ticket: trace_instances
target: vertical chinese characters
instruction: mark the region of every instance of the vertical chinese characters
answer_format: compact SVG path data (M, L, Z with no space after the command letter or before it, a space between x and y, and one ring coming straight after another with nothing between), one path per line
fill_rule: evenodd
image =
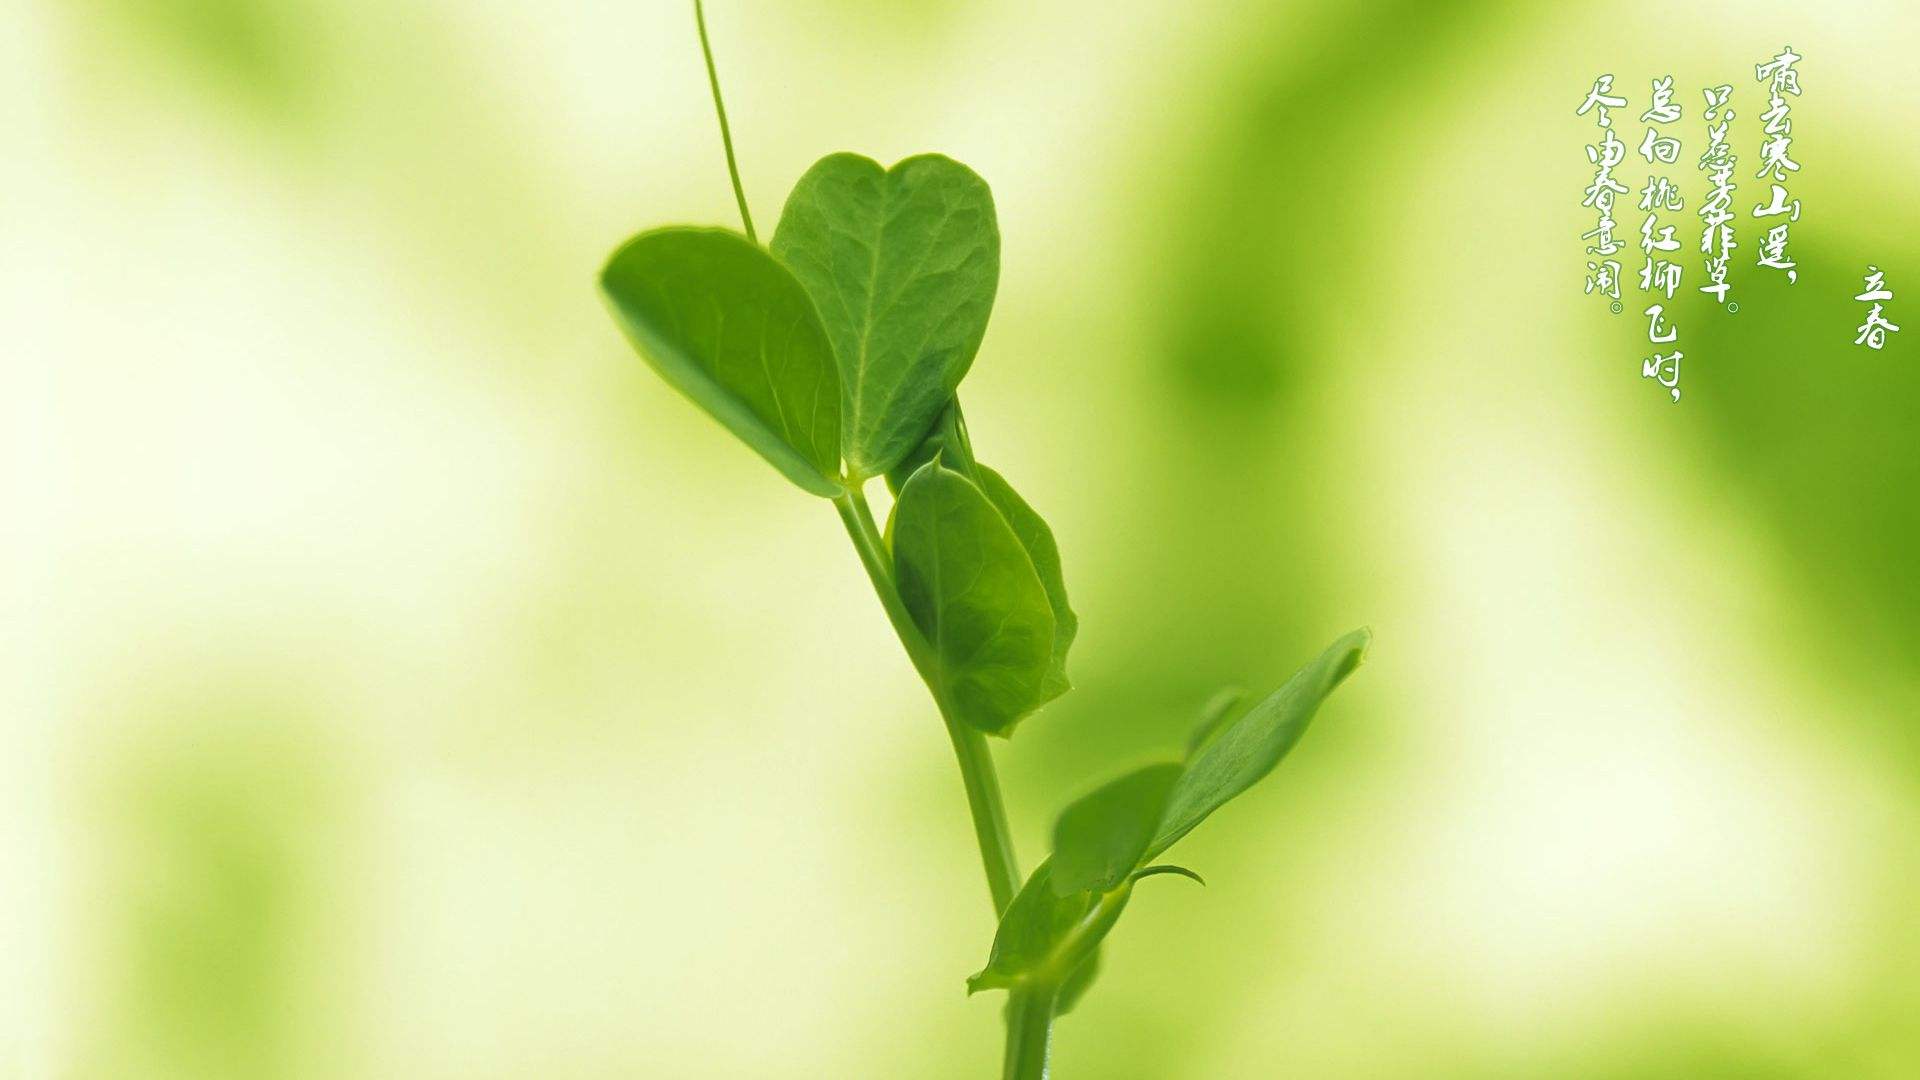
M1648 213L1641 226L1643 261L1638 287L1643 293L1659 289L1670 302L1683 276L1680 265L1668 259L1666 254L1679 251L1681 244L1674 237L1675 227L1660 225L1659 213L1683 211L1684 203L1677 187L1664 174L1650 174L1639 201L1639 209ZM1651 124L1667 125L1675 122L1681 117L1681 107L1673 102L1673 80L1671 76L1654 81L1651 103L1640 119L1649 123L1639 151L1650 165L1670 165L1678 160L1680 140L1662 136Z
M1674 237L1688 208L1672 172L1682 155L1682 106L1675 101L1675 76L1652 78L1650 100L1639 116L1645 127L1636 149L1650 168L1638 198L1641 263L1637 277L1651 355L1642 354L1641 376L1656 382L1675 404L1682 399L1679 310L1686 305L1682 286L1685 242ZM1791 244L1791 226L1801 221L1802 202L1789 191L1802 164L1794 158L1793 111L1802 94L1799 65L1805 58L1789 45L1754 67L1755 80L1763 85L1767 103L1759 118L1764 131L1755 178L1765 184L1766 198L1751 207L1761 235L1747 244L1757 249L1755 267L1780 271L1788 286L1797 284L1798 272ZM1700 224L1698 248L1704 280L1695 291L1709 295L1726 316L1740 311L1751 283L1773 278L1764 274L1741 277L1742 300L1733 301L1732 254L1739 248L1736 174L1741 162L1729 134L1738 115L1733 107L1734 84L1703 86L1705 150L1689 162L1707 181L1692 212ZM1619 196L1630 194L1630 183L1617 175L1631 145L1617 137L1610 111L1628 107L1627 95L1615 92L1614 75L1596 77L1575 115L1593 118L1603 134L1584 150L1595 170L1581 206L1596 211L1599 223L1581 235L1587 246L1586 294L1603 293L1615 315L1623 312L1618 240L1614 212ZM1867 267L1864 288L1854 299L1866 306L1853 345L1880 351L1901 331L1890 310L1894 295L1886 274L1876 265Z
M1712 295L1717 303L1725 305L1730 286L1727 280L1731 252L1737 247L1733 225L1736 216L1732 208L1735 185L1732 179L1737 157L1727 139L1729 127L1736 114L1729 104L1734 87L1724 84L1703 91L1706 101L1703 117L1708 123L1709 146L1699 159L1698 168L1708 174L1711 187L1697 214L1704 221L1699 250L1705 257L1705 272L1709 283L1700 287L1700 291Z
M1803 58L1788 46L1770 61L1756 65L1756 80L1768 84L1768 110L1762 114L1766 136L1760 152L1761 166L1755 178L1771 180L1770 202L1755 206L1753 216L1757 219L1786 218L1769 228L1759 246L1758 266L1785 271L1789 285L1797 281L1796 264L1788 253L1789 223L1799 221L1801 206L1798 199L1788 203L1787 175L1800 171L1800 165L1790 157L1792 123L1786 95L1800 96L1801 92L1796 65Z
M1894 293L1885 286L1884 274L1875 266L1870 265L1866 276L1865 291L1853 298L1857 301L1872 304L1871 309L1864 324L1856 328L1857 336L1853 344L1879 350L1885 346L1887 333L1899 332L1900 328L1884 317L1883 302L1893 299Z
M1626 107L1627 99L1612 94L1613 75L1607 74L1598 77L1575 115L1584 116L1593 111L1604 136L1600 142L1585 148L1589 162L1597 167L1594 179L1585 190L1582 206L1597 210L1597 227L1581 235L1582 240L1591 241L1585 250L1591 257L1587 262L1586 294L1599 293L1611 299L1614 313L1620 310L1620 262L1610 257L1619 254L1623 246L1613 235L1615 224L1612 211L1617 196L1627 194L1629 189L1613 177L1612 172L1625 158L1625 146L1613 132L1610 109Z
M1660 214L1682 212L1685 206L1678 188L1665 173L1652 172L1640 197L1639 209L1647 212L1640 229L1644 263L1637 282L1642 292L1658 292L1669 303L1682 282L1682 266L1668 257L1683 247L1675 237L1676 225L1661 225ZM1678 122L1683 109L1674 101L1674 80L1671 75L1653 80L1651 102L1639 118L1648 125L1638 151L1655 170L1678 162L1682 143L1658 129ZM1678 331L1666 321L1664 304L1655 301L1642 312L1649 317L1649 343L1674 346L1671 355L1656 354L1642 362L1642 376L1654 379L1668 390L1674 402L1680 401L1679 372L1683 354L1677 346Z

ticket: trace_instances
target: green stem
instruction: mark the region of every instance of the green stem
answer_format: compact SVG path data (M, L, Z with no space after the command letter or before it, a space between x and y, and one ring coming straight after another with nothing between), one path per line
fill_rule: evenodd
M1007 1008L1007 1038L1002 1080L1043 1080L1048 1074L1051 1033L1058 988L1051 985L1022 986L1011 992Z
M957 719L939 687L937 657L912 619L897 588L890 555L862 491L860 477L849 478L845 492L833 500L876 593L910 659L931 692L951 740L961 774L996 916L1005 911L1020 888L1021 881L991 751L984 735ZM1050 986L1042 993L1027 987L1013 994L1008 1013L1007 1078L1044 1080L1056 990ZM706 25L702 0L693 0L696 24L731 180L746 236L757 245L757 237L746 201Z
M943 705L941 711L958 761L996 917L1005 911L1019 890L1021 879L1014 853L1004 805L990 748L984 735L954 719Z
M747 238L757 244L757 238L745 198L731 138L729 126L705 22L702 0L693 0L699 38L715 106L732 185Z
M833 500L887 615L913 664L929 688L947 728L961 772L977 840L996 914L1004 911L1021 885L994 763L985 736L954 717L938 686L936 657L910 615L897 589L889 553L857 481L850 483L847 492Z

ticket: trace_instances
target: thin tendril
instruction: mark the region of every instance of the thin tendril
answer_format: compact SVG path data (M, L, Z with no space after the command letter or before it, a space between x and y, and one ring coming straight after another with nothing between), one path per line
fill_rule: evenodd
M731 137L730 130L708 36L701 0L694 0L696 24L717 115L729 172L734 192L747 237L757 245L757 238L744 194Z

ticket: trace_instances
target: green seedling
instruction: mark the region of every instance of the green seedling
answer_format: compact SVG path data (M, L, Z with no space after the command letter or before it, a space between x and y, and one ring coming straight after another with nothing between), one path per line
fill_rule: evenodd
M977 461L956 393L984 338L999 278L1000 236L989 186L967 166L937 154L914 156L888 168L855 154L830 154L804 173L788 198L769 247L760 246L747 208L700 2L695 17L744 235L720 228L666 227L640 233L615 250L600 274L600 288L617 324L647 364L802 490L831 501L910 661L928 688L955 750L998 925L984 967L965 982L967 991L1008 990L1005 1078L1046 1077L1052 1024L1081 998L1098 973L1100 948L1141 880L1162 874L1201 879L1188 868L1154 861L1215 811L1267 775L1300 739L1321 702L1361 662L1370 636L1364 629L1345 635L1270 696L1238 714L1239 692L1224 692L1209 704L1180 761L1146 765L1073 802L1058 817L1051 855L1024 879L1017 868L988 736L1010 738L1022 721L1070 688L1065 661L1079 623L1068 601L1058 547L1050 527L999 473ZM876 523L865 490L877 478L895 495L884 530Z

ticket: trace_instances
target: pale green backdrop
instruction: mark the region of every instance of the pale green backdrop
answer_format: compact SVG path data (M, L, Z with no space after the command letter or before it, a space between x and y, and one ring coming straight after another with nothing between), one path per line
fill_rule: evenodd
M1878 354L1850 346L1866 264L1888 270L1894 321L1920 323L1920 223L1913 206L1920 13L1905 5L1757 3L713 3L709 14L751 206L767 231L791 182L821 153L951 153L992 182L1005 241L1000 300L966 392L975 442L1054 522L1081 625L1071 694L1026 724L1000 760L1028 865L1060 805L1126 765L1173 749L1216 686L1272 684L1344 629L1372 624L1374 652L1277 777L1181 850L1212 884L1142 887L1092 997L1058 1028L1061 1077L1902 1077L1920 1072L1920 565L1920 324ZM833 519L643 369L599 306L594 272L626 234L661 223L733 223L733 207L686 4L470 0L9 0L0 19L0 336L4 373L7 706L0 713L0 1075L31 1077L984 1077L998 1062L998 995L962 996L992 929L947 743ZM1806 56L1795 107L1800 285L1759 284L1744 220L1734 314L1680 304L1687 383L1678 407L1638 376L1645 327L1581 295L1586 86L1608 71L1640 108L1652 76L1678 76L1689 157L1704 147L1698 87L1734 82L1742 159L1759 150L1754 65L1789 43Z

